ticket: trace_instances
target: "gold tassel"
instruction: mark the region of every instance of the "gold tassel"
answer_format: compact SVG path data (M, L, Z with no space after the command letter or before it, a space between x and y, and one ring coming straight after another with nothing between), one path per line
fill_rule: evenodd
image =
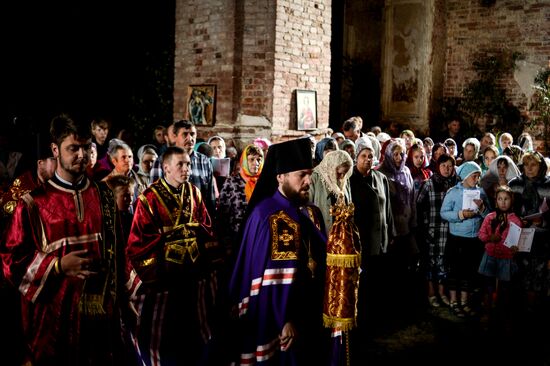
M329 316L325 314L323 314L323 323L326 328L335 328L344 331L348 331L354 329L356 326L356 320L353 318L340 318Z
M361 264L361 254L333 254L327 253L327 261L326 259L327 266L332 266L348 268L358 268Z

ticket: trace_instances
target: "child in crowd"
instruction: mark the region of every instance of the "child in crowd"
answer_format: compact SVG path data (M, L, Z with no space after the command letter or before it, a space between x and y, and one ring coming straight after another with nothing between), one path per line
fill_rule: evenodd
M456 316L474 315L475 311L470 298L478 284L478 268L483 252L483 247L478 237L478 233L484 217L489 213L489 204L484 189L477 187L482 169L475 162L467 161L462 166L458 172L461 179L459 183L448 191L444 198L441 209L441 217L449 223L449 234L444 259L448 266L448 276L447 281L451 303L450 307ZM471 201L463 199L465 194L471 197Z
M509 231L510 224L513 223L520 227L522 226L521 221L513 211L513 191L507 186L499 186L496 190L496 210L486 216L481 226L479 233L479 239L485 244L485 250L478 270L481 275L485 276L486 287L485 305L487 309L491 309L498 295L507 295L507 285L510 281L517 268L513 259L514 255L517 250L516 246L508 247L504 243Z

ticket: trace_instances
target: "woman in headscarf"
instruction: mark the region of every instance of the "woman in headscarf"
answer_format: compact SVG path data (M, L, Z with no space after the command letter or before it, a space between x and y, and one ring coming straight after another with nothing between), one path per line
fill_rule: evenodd
M444 256L449 228L448 222L443 220L440 215L441 206L446 193L449 189L457 184L458 180L455 170L455 161L453 157L445 153L440 155L437 161L437 168L434 174L421 187L416 200L418 212L419 236L419 244L422 255L428 288L428 302L433 307L438 307L442 305L448 306L450 303L445 291L444 284L447 273L444 262Z
M409 169L405 164L405 147L399 139L390 140L384 152L384 159L378 170L386 176L389 182L390 190L390 198L396 233L393 243L389 249L389 253L393 255L397 266L395 275L398 281L403 280L402 276L407 276L407 271L415 271L418 260L418 250L412 230L416 227L416 206L414 203L414 183Z
M314 166L319 164L323 159L326 154L332 151L338 150L338 146L335 139L331 137L325 137L318 142L315 147L314 160Z
M226 179L220 192L218 212L217 220L219 225L220 233L220 239L225 246L229 253L237 254L240 241L240 230L247 206L263 167L264 157L262 149L255 145L251 144L246 146L241 155L239 174L231 176Z
M546 176L547 166L544 158L539 152L527 152L522 159L522 174L509 182L509 186L514 193L514 210L523 222L523 227L536 228L530 253L518 252L516 255L521 283L526 295L527 305L532 308L545 298L550 288L549 278L550 254L550 211L548 207L550 199L550 178Z
M501 155L490 163L487 173L480 179L480 184L487 194L491 207L496 207L495 202L495 195L496 189L500 186L507 186L509 181L514 178L519 176L521 174L518 168L512 159L505 155Z
M343 198L346 204L351 203L351 194L349 184L349 179L352 174L353 161L347 152L340 150L328 152L320 163L313 171L309 192L310 201L320 208L323 215L327 236L330 231L333 222L333 218L330 212L330 208L334 205L339 198Z
M138 150L137 155L139 163L138 168L137 177L138 175L138 185L147 187L150 183L150 172L152 167L158 156L154 145L150 144L146 144L141 146ZM139 194L143 193L141 191Z
M409 169L414 183L414 189L416 194L419 191L420 187L425 181L431 177L432 173L426 166L426 157L425 152L422 146L416 144L412 145L407 154L406 165Z
M226 157L226 144L224 139L220 136L216 135L211 137L207 140L207 143L212 147L213 151L213 157L216 158L221 159Z
M432 149L432 153L428 168L433 172L431 173L435 173L438 171L437 162L440 156L448 153L448 149L447 148L443 143L439 142L438 142L433 145Z

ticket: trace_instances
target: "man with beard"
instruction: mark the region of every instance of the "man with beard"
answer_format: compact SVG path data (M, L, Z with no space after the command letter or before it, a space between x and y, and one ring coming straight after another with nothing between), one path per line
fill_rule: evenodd
M140 195L128 241L127 253L143 282L144 294L137 298L136 308L140 310L140 323L135 332L139 356L143 365L202 365L212 361L207 358L206 351L212 340L212 330L210 320L215 291L212 285L215 274L211 269L217 242L212 240L212 228L210 218L199 190L188 181L191 173L191 160L187 152L178 147L168 147L162 158L164 175Z
M231 293L238 308L240 338L238 364L251 364L263 362L267 364L321 364L327 362L326 345L329 339L328 333L324 338L322 328L323 296L326 264L326 238L321 214L318 208L308 202L310 179L312 172L312 160L309 139L297 139L270 146L265 164L248 206L248 218L244 229L242 243L230 285Z
M34 365L106 365L125 364L120 324L122 309L128 309L130 292L138 288L139 282L134 275L130 281L130 267L125 259L124 246L117 242L118 235L114 196L104 183L96 184L88 180L85 174L91 143L89 126L79 125L65 114L52 119L50 128L53 155L58 160L55 175L43 185L22 197L16 207L9 225L1 254L5 277L21 292L24 335L26 339L25 362ZM125 292L125 283L129 288Z

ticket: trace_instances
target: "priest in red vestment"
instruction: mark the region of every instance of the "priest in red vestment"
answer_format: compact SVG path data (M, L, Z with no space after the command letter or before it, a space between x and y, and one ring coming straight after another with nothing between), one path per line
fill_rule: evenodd
M4 275L22 294L22 312L26 351L25 363L35 365L105 365L126 364L123 341L120 328L122 312L128 308L130 293L140 285L137 277L129 275L131 268L125 258L124 248L117 241L117 221L113 193L103 184L97 185L87 179L85 173L91 141L90 131L84 124L79 125L65 114L53 119L50 127L53 143L52 149L57 161L57 168L54 176L48 182L29 194L24 195L16 207L6 233L5 244L1 249Z
M211 254L219 246L213 239L211 221L200 191L188 181L191 171L191 161L188 153L178 147L168 147L162 158L164 174L139 196L127 248L128 256L143 282L143 294L137 297L135 306L140 315L133 339L142 365L194 365L213 364L207 351L212 342L211 306L216 292L216 277L212 266L213 258Z

